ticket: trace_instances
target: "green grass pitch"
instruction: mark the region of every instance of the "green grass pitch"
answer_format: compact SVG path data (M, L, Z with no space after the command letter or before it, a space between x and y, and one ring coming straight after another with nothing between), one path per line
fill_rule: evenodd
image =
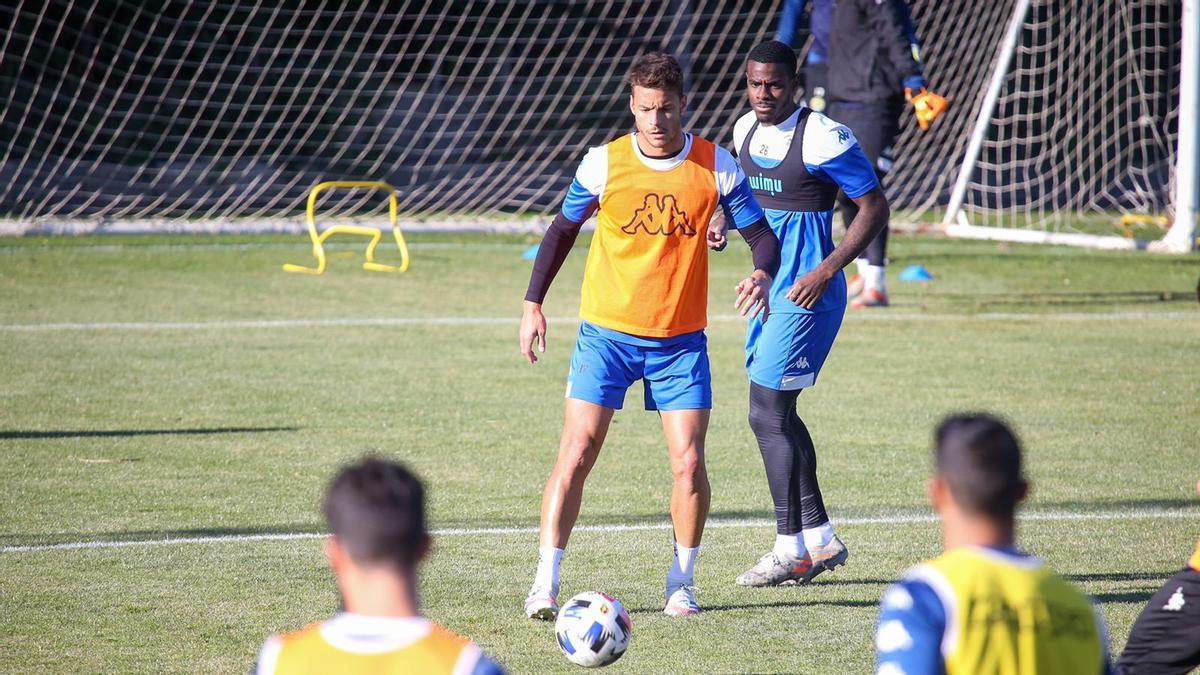
M409 462L430 486L432 527L513 531L442 534L424 571L423 602L429 616L472 638L514 672L571 672L547 625L522 619L519 608L533 571L540 490L555 451L584 255L581 241L548 297L549 353L532 367L518 356L516 322L528 274L522 237L414 235L412 271L399 277L361 271L356 244L337 246L323 278L284 274L283 262L307 262L308 244L302 237L128 237L0 240L0 634L0 672L247 672L263 637L329 615L338 603L316 539L240 540L233 535L317 533L319 491L336 466L367 451ZM656 417L642 410L639 388L632 389L587 489L581 524L654 526L577 532L565 557L563 596L599 589L620 597L633 612L633 644L611 672L868 672L877 602L890 580L940 548L923 496L932 427L945 412L986 408L1011 418L1025 441L1034 492L1019 533L1024 544L1097 598L1109 622L1116 653L1150 592L1181 566L1200 535L1200 502L1191 491L1200 474L1200 312L1195 295L1200 259L897 237L890 277L894 308L849 316L818 385L800 398L801 411L818 445L821 480L832 515L852 553L848 565L804 588L746 590L731 583L772 542L769 495L746 415L741 322L732 317L733 286L750 260L740 241L713 259L709 339L716 397L707 457L715 496L697 577L704 614L684 621L661 616L662 581L671 553L666 511L670 477ZM183 537L221 537L215 542L55 550L18 550L13 547L92 541L141 541ZM924 264L938 279L926 286L898 283L894 274L912 262Z

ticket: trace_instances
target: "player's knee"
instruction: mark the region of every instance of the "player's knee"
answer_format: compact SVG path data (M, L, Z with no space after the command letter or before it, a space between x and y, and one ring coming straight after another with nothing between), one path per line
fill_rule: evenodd
M782 413L769 406L752 401L749 410L748 418L750 427L757 437L764 437L785 432L787 417Z
M599 449L595 439L590 437L564 438L560 446L558 461L556 465L556 473L563 477L586 476L595 461Z
M702 453L696 448L683 453L672 461L672 472L676 483L691 485L698 483L705 476L705 468Z

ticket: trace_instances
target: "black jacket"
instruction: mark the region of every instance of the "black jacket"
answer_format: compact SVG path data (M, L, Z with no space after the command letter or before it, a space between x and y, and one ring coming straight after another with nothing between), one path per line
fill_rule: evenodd
M886 100L903 94L903 80L907 77L921 74L921 67L914 55L915 36L907 19L907 7L897 6L902 0L836 0L830 32L827 81L827 98L832 101L872 103Z

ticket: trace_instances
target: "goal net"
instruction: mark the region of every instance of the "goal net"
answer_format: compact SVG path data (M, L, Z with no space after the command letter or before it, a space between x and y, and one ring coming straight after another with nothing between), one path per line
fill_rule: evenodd
M0 7L0 88L10 93L0 117L0 217L27 224L152 219L168 229L199 220L299 219L310 187L323 180L383 180L398 188L401 214L461 222L477 216L553 213L585 148L605 143L631 127L623 78L636 55L655 48L675 54L688 74L690 130L722 143L745 104L741 76L745 53L774 30L779 0L677 0L662 2L499 2L470 0L341 3L217 1L55 0L7 3ZM330 194L321 211L378 214L378 195L346 191Z
M781 0L572 1L400 0L384 3L314 3L295 0L160 0L19 0L0 7L0 136L0 231L96 229L133 221L143 229L177 230L206 223L298 223L309 187L326 180L385 181L397 188L402 218L455 223L553 213L582 152L630 129L622 77L636 54L655 48L677 55L688 77L690 130L727 145L734 120L746 110L742 75L745 53L775 33ZM1172 212L1175 156L1179 133L1182 0L910 0L930 83L953 107L925 133L906 112L887 191L899 220L1013 234L1121 236L1123 215L1132 234L1154 237ZM326 194L320 212L378 217L382 208L376 194L343 190ZM1014 43L1005 45L1010 19L1023 4Z
M935 88L946 89L956 109L927 151L927 135L909 128L900 151L921 159L901 164L892 184L898 204L913 210L913 218L945 222L952 235L1123 248L1140 245L1132 238L1160 239L1174 214L1181 72L1182 2L1173 0L1019 0L1013 2L975 3L969 16L944 3L914 3L915 20L929 44L927 70Z

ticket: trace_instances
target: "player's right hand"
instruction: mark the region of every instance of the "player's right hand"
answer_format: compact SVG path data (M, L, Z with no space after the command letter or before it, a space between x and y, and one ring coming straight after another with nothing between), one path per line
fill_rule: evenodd
M539 303L525 301L519 334L521 352L528 362L532 364L536 363L538 359L533 350L534 343L537 342L539 352L543 354L546 350L546 343L547 323Z
M710 222L706 237L708 247L713 250L718 251L724 250L728 242L727 237L727 224L722 216Z
M738 296L734 306L739 309L741 315L753 318L761 313L762 321L766 322L769 315L769 296L772 277L761 270L755 270L750 277L742 280L735 288Z

